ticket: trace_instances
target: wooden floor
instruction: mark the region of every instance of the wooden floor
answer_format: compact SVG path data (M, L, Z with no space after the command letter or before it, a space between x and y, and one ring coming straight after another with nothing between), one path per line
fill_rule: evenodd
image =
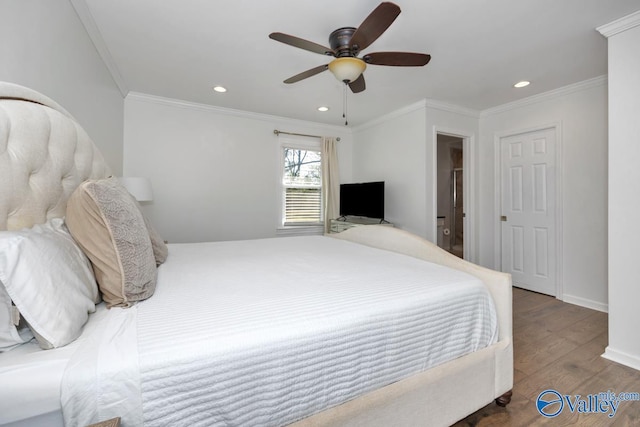
M601 414L573 414L566 406L556 418L545 418L537 412L535 401L541 392L548 389L555 389L563 395L593 395L603 392L640 392L640 372L601 357L607 344L607 314L566 303L545 295L514 288L513 292L514 334L514 385L512 402L504 409L492 403L457 423L454 427L473 426L516 426L545 425L562 426L566 425L587 426L640 426L640 401L621 402L614 418Z

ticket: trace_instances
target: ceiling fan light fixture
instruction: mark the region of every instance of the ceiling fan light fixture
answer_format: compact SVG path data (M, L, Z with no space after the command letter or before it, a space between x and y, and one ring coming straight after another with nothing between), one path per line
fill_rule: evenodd
M363 60L352 57L340 57L335 59L328 64L328 68L337 79L341 82L350 83L356 80L363 73L366 68L366 64Z

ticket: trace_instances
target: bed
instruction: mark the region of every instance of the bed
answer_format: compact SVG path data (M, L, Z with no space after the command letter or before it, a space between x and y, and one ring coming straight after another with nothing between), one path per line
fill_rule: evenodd
M75 298L85 304L65 311L75 313L77 328L60 339L56 330L49 335L46 310L30 311L31 297L6 271L11 264L0 258L1 321L11 321L14 344L0 354L0 425L86 425L120 416L123 425L398 426L447 426L495 400L498 405L509 404L513 379L511 277L461 260L419 237L392 227L365 226L326 236L286 237L248 241L167 245L163 260L160 238L140 211L134 218L145 225L135 230L145 242L145 268L137 264L128 271L141 285L120 295L118 286L109 287L105 271L94 258L93 238L84 240L73 208L87 202L77 193L96 191L92 183L112 183L110 171L88 136L65 109L42 94L14 84L0 82L0 230L22 236L48 232L62 239L82 275L76 286L77 297L63 297L62 305ZM37 270L44 284L53 275L44 260ZM54 282L50 291L53 299L61 291ZM29 258L26 248L16 263ZM83 231L95 237L94 228ZM51 268L66 264L58 261Z

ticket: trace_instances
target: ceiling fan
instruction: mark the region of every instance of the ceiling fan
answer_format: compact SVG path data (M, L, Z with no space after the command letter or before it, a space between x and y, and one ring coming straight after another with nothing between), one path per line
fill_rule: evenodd
M348 85L353 93L358 93L364 91L366 87L363 72L368 64L390 66L424 66L430 61L431 56L427 54L404 52L380 52L365 54L359 59L358 55L384 33L401 12L399 6L390 2L383 2L371 12L358 28L350 27L344 27L337 29L330 34L329 39L330 48L322 45L293 36L278 32L271 33L269 37L274 40L312 52L335 57L330 63L310 69L286 79L284 83L294 83L315 75L329 69L337 79Z

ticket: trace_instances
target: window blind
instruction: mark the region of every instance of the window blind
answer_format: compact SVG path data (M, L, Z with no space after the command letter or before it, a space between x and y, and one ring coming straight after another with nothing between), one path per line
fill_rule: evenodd
M322 217L321 194L321 188L312 188L308 187L302 188L288 187L285 192L285 225L290 224L313 223L321 223Z

